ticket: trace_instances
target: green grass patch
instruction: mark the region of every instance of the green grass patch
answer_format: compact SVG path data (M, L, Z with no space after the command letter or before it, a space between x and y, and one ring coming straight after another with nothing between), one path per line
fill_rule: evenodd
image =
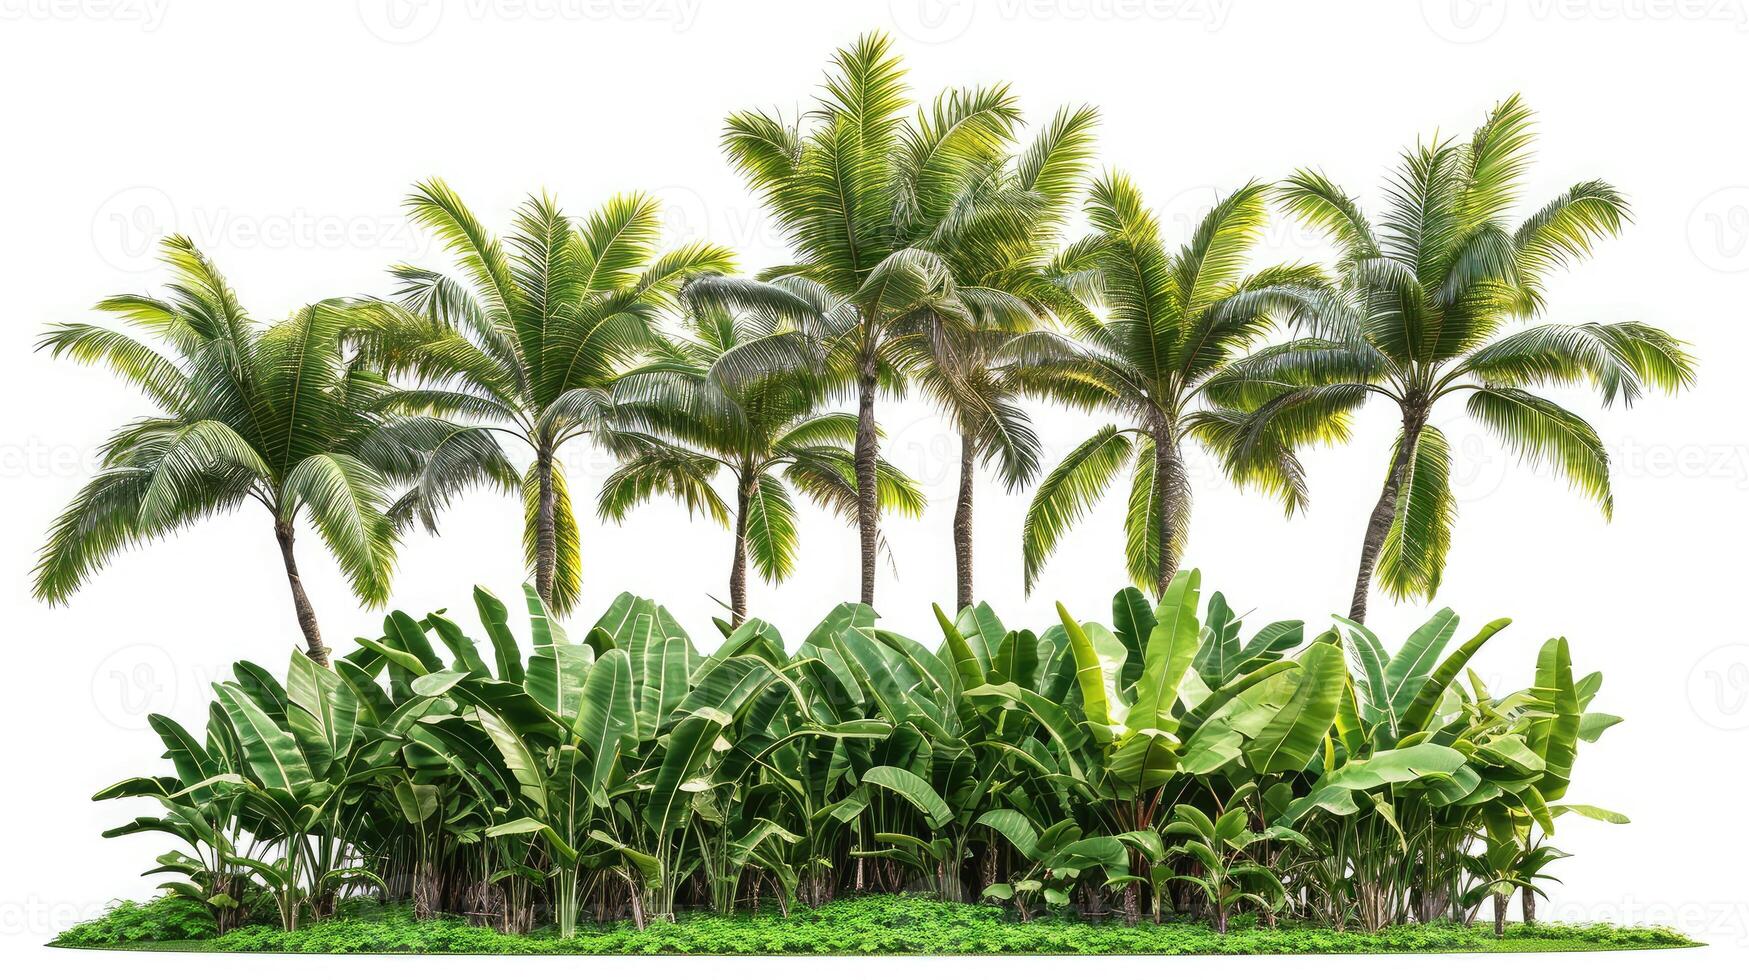
M526 935L507 935L452 919L417 921L406 906L353 902L339 916L290 932L255 924L218 937L197 909L179 900L119 904L102 918L68 929L52 945L82 948L229 952L671 955L681 954L760 955L1146 954L1151 955L1225 954L1598 951L1698 946L1682 934L1664 928L1562 925L1510 926L1505 940L1496 940L1489 929L1443 925L1394 927L1375 933L1345 932L1296 924L1268 930L1244 920L1225 937L1198 923L1176 922L1130 926L1052 918L1020 923L994 907L950 904L916 897L878 896L846 899L781 917L776 911L728 916L692 912L640 932L627 923L586 924L575 937L561 938L549 928Z

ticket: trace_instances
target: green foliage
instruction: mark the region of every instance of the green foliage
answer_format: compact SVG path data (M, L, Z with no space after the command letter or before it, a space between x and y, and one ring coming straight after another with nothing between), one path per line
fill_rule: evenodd
M1328 236L1339 250L1336 284L1309 297L1300 310L1310 335L1255 350L1229 364L1207 385L1227 433L1223 447L1228 469L1244 474L1289 460L1298 447L1345 437L1351 414L1368 399L1383 398L1400 411L1401 428L1378 509L1381 531L1370 530L1353 609L1360 619L1376 557L1379 586L1393 598L1432 598L1441 581L1455 517L1446 436L1429 422L1442 399L1462 397L1470 415L1531 467L1547 466L1610 515L1613 508L1606 447L1589 422L1527 386L1589 385L1605 404L1630 404L1650 391L1676 393L1694 382L1694 362L1683 341L1642 322L1543 323L1507 333L1515 321L1545 315L1545 277L1589 256L1595 245L1619 233L1632 217L1624 196L1603 180L1582 180L1531 213L1516 215L1534 144L1533 113L1516 94L1497 104L1468 140L1446 138L1420 143L1404 153L1384 192L1385 206L1375 223L1353 198L1320 172L1299 170L1275 188L1275 199L1286 213Z
M1391 654L1371 630L1345 619L1298 651L1300 623L1269 624L1249 639L1220 592L1202 603L1200 572L1181 572L1153 609L1131 588L1113 599L1117 630L1069 615L1041 632L1008 629L987 605L936 616L944 640L935 649L877 626L868 607L842 604L792 650L767 622L746 620L707 657L660 605L622 594L578 643L528 589L530 644L516 643L503 604L481 589L474 596L492 656L445 616L388 615L381 633L329 668L295 656L286 684L247 661L216 687L204 741L167 718L152 718L175 775L123 780L96 797L153 799L162 810L111 832L171 834L187 848L159 859L170 891L207 904L224 931L245 889L264 892L285 931L321 922L349 894L413 900L422 918L459 913L519 932L547 919L566 937L581 931L586 908L645 927L668 921L685 901L704 901L723 914L774 897L784 910L827 902L846 888L929 889L943 899L1009 903L1024 920L1040 910L1096 909L1120 892L1130 910L1188 908L1221 931L1243 909L1374 930L1402 921L1466 920L1485 898L1533 885L1556 852L1541 841L1564 813L1620 822L1624 817L1562 799L1580 746L1617 720L1589 710L1602 677L1575 677L1565 640L1549 641L1534 661L1535 686L1500 697L1458 676L1505 621L1494 622L1448 653L1458 617L1442 610Z
M201 903L177 896L165 896L146 902L122 901L113 905L100 917L71 927L56 937L55 944L78 947L108 947L150 943L195 941L211 939L219 933L212 915Z
M1120 927L1057 918L1018 922L989 907L950 904L903 896L877 896L842 900L783 916L775 910L731 916L688 914L640 933L624 925L586 926L570 939L547 933L507 935L450 919L419 921L406 906L351 906L336 918L294 933L254 925L206 942L179 944L173 948L241 952L558 954L634 955L643 954L769 955L892 954L943 955L1056 954L1135 954L1158 955L1523 951L1667 948L1694 945L1688 938L1667 929L1548 925L1510 928L1505 940L1495 940L1482 930L1445 925L1394 927L1371 934L1308 928L1263 929L1244 921L1224 937L1201 925L1182 923ZM127 906L58 936L56 945L104 947L146 946L167 940L208 938L200 935L150 934L143 925L127 929L112 924ZM164 902L132 907L129 914L158 913Z

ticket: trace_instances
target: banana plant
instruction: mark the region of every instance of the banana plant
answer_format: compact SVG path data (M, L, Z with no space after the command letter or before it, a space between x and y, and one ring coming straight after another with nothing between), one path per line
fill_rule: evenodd
M215 689L203 739L154 716L173 773L122 781L97 796L151 798L161 809L111 833L167 832L180 842L153 870L174 875L166 889L208 905L224 929L236 925L256 886L271 898L286 929L325 915L352 888L518 931L547 918L571 935L592 902L598 919L664 920L688 892L726 913L774 893L780 907L827 901L844 889L899 890L925 882L940 896L1010 902L1024 918L1043 908L1104 908L1108 894L1122 892L1125 916L1201 907L1219 930L1241 906L1256 905L1268 927L1279 909L1369 929L1412 919L1466 918L1489 888L1542 878L1556 821L1570 814L1621 824L1625 816L1566 799L1579 749L1621 721L1594 708L1603 677L1577 674L1564 639L1541 646L1529 687L1491 692L1471 664L1506 621L1495 621L1458 645L1456 615L1441 610L1392 653L1365 626L1341 620L1306 644L1302 622L1271 623L1249 636L1222 593L1202 604L1200 574L1184 571L1154 607L1134 588L1117 594L1109 627L1067 615L1043 631L1010 628L984 603L935 613L942 641L933 648L881 627L867 605L839 605L792 650L768 622L723 623L723 642L707 654L653 601L623 594L575 641L531 593L524 635L503 603L481 588L474 596L483 642L441 610L419 618L398 611L330 668L296 656L283 676L246 661ZM1537 889L1518 886L1532 920Z
M984 888L982 898L1013 903L1022 921L1030 921L1034 900L1042 900L1049 909L1067 907L1074 886L1086 871L1099 870L1106 886L1126 885L1129 862L1129 845L1121 837L1108 835L1084 836L1083 830L1068 818L1040 830L1027 815L1012 809L996 809L979 815L977 822L1002 836L1022 859L1009 881L992 883ZM1160 844L1156 835L1145 845L1157 849Z
M1286 901L1286 889L1273 870L1249 856L1248 850L1260 841L1277 840L1308 846L1311 842L1293 829L1275 825L1258 832L1248 828L1252 814L1241 802L1249 787L1242 787L1228 803L1228 808L1212 817L1193 805L1184 802L1173 807L1174 819L1163 829L1165 838L1178 840L1167 851L1167 858L1182 856L1193 860L1198 868L1195 874L1173 874L1168 880L1186 882L1196 887L1206 899L1216 933L1226 934L1232 909L1244 903L1272 910Z

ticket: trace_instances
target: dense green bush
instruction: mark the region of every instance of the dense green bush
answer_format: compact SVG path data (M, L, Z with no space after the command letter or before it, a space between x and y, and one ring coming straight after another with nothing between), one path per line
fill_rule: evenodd
M1308 927L1262 929L1245 916L1225 937L1200 924L1176 922L1125 927L1053 917L1023 923L993 907L946 903L907 896L868 896L797 909L787 919L771 908L757 915L688 913L640 932L626 923L582 925L576 935L564 939L548 928L531 935L509 935L449 918L419 920L408 906L350 903L340 916L291 932L261 925L245 927L199 945L198 949L246 952L389 952L534 954L1047 954L1223 954L1489 951L1580 948L1645 948L1689 945L1688 939L1668 930L1606 926L1513 926L1502 941L1481 930L1446 924L1390 927L1375 933L1340 932ZM183 937L134 935L106 924L111 919L165 911L174 903L118 907L104 919L69 931L56 941L62 945L97 946L127 945Z
M1269 623L1247 639L1220 592L1202 602L1199 573L1180 573L1157 608L1128 588L1113 598L1113 629L1068 615L1042 632L1007 629L984 604L938 620L944 639L935 649L878 627L869 607L844 603L792 650L769 623L749 619L707 657L660 605L622 595L581 642L572 642L531 589L532 656L523 657L501 602L482 590L475 594L490 656L445 615L389 614L382 634L328 668L294 655L287 682L248 662L217 689L203 741L169 718L152 717L176 774L123 780L98 798L150 797L164 810L110 833L169 832L190 848L159 857L176 893L230 911L243 896L253 921L319 928L348 894L411 902L422 919L453 915L523 933L549 921L569 936L588 918L629 918L656 937L614 943L695 941L666 930L675 908L705 905L724 915L774 899L785 910L824 904L842 893L927 891L947 901L997 901L1023 920L1066 910L1136 920L1196 916L1220 932L1244 913L1381 933L1408 921L1469 923L1490 898L1498 930L1512 894L1535 895L1548 863L1565 856L1544 841L1566 812L1620 822L1625 817L1563 800L1579 747L1620 720L1591 710L1602 676L1575 676L1565 640L1545 642L1534 658L1534 687L1494 693L1466 666L1507 621L1494 621L1457 646L1457 616L1442 610L1393 653L1366 627L1341 618L1307 644L1301 622ZM969 908L931 929L995 920ZM1129 943L1098 932L1088 943Z
M147 902L122 901L114 904L101 917L72 927L57 937L56 943L75 946L109 946L144 943L210 939L218 934L213 915L201 903L170 894Z

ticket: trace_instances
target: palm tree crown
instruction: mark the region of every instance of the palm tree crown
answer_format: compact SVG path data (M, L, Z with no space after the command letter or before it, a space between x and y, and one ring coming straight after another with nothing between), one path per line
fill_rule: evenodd
M1344 433L1348 414L1372 397L1384 397L1399 408L1401 424L1383 490L1367 527L1350 616L1362 620L1375 567L1385 592L1397 598L1434 595L1440 583L1455 516L1446 436L1428 421L1436 402L1463 392L1468 413L1532 465L1546 461L1609 514L1612 508L1607 453L1599 434L1583 418L1528 388L1539 384L1590 383L1605 403L1630 404L1649 388L1672 393L1692 383L1692 362L1681 344L1663 331L1638 322L1541 324L1501 336L1509 322L1544 314L1544 278L1549 272L1588 256L1597 241L1617 233L1630 216L1626 202L1614 188L1599 179L1579 182L1516 224L1510 223L1530 156L1533 116L1516 95L1497 105L1469 141L1436 140L1407 151L1385 192L1386 207L1376 227L1354 199L1316 171L1299 171L1281 186L1278 198L1287 211L1329 235L1340 250L1338 290L1320 306L1313 333L1262 350L1234 364L1210 390L1229 409L1249 414L1241 436L1230 442L1232 464L1241 468L1299 445Z
M1251 183L1220 200L1201 221L1191 241L1174 253L1161 239L1157 222L1131 180L1114 173L1095 182L1087 211L1095 234L1071 245L1057 261L1059 280L1066 291L1092 295L1104 314L1073 317L1074 337L1040 332L1013 341L1010 374L1024 389L1082 409L1114 411L1130 424L1108 424L1074 450L1042 481L1027 514L1022 545L1028 590L1063 536L1133 458L1126 545L1127 570L1137 583L1162 595L1175 572L1188 528L1190 496L1180 443L1187 433L1218 449L1232 437L1232 420L1218 412L1196 410L1207 382L1234 356L1263 333L1275 314L1305 305L1323 279L1312 266L1274 266L1246 276L1242 270L1265 220L1265 187ZM1281 494L1292 510L1302 499L1301 482L1290 457L1234 474Z
M837 53L818 106L794 121L758 109L733 114L726 123L724 150L787 232L796 260L752 280L705 277L694 286L699 298L787 319L823 345L831 375L847 379L858 400L858 425L854 447L863 602L872 605L879 539L875 397L895 339L934 323L961 325L992 322L1028 306L1001 286L961 282L948 252L956 229L982 226L1016 211L1019 195L998 192L1019 112L1007 86L950 90L910 117L901 64L884 35L870 34ZM747 344L720 367L726 373L796 368L794 342L777 334L769 344Z
M410 371L425 387L397 395L400 406L466 418L480 430L503 434L529 447L535 457L521 478L525 509L525 554L539 593L557 613L573 609L581 593L581 555L578 529L559 452L573 438L603 434L612 424L611 386L650 344L655 324L690 277L733 269L727 249L692 243L658 254L659 203L645 195L615 197L580 223L567 216L549 195L531 196L516 212L508 241L492 236L443 181L420 183L408 203L414 218L437 233L460 267L460 276L411 267L397 268L402 316L385 309L380 342L386 364ZM438 453L426 478L436 493L471 479L469 469Z
M134 294L111 297L97 306L148 332L156 345L112 328L80 323L58 325L40 345L56 355L103 365L151 399L158 413L118 428L103 447L102 469L56 520L36 568L35 592L48 601L64 601L118 552L253 500L270 511L309 655L326 662L319 627L297 569L292 542L297 520L306 516L334 554L358 598L374 605L387 600L401 515L427 513L440 502L425 497L415 481L427 455L441 445L488 477L507 475L494 447L437 418L401 416L387 410L388 382L342 350L353 312L344 303L329 301L303 307L283 322L263 328L250 319L219 272L186 237L170 237L163 244L165 261L174 274L166 299Z
M660 494L682 500L693 513L702 513L734 527L734 552L730 580L732 624L739 625L746 615L747 559L767 582L778 583L792 574L798 541L794 505L785 483L854 524L857 508L853 446L857 421L854 415L822 411L831 389L816 372L772 373L734 380L713 369L733 350L786 329L756 317L737 317L721 307L705 307L692 316L695 331L691 337L659 339L652 360L620 381L614 391L618 428L610 440L624 463L604 484L599 499L600 516L621 521L634 506ZM880 508L915 516L923 511L923 495L913 481L885 459L877 460L877 489ZM709 481L721 470L734 478L735 498L732 513Z
M891 343L896 367L942 409L960 440L960 476L953 527L957 610L975 604L972 555L976 464L992 465L1010 491L1031 483L1039 469L1039 445L1011 377L1002 371L1005 345L1019 332L1052 327L1059 317L1072 317L1085 309L1062 287L1053 265L1061 231L1078 199L1091 158L1096 111L1086 106L1060 110L1024 150L990 170L975 206L961 219L948 222L938 236L938 248L959 284L988 290L998 301L985 304L984 316L970 324L948 321L929 313L918 314L919 326L899 332Z

